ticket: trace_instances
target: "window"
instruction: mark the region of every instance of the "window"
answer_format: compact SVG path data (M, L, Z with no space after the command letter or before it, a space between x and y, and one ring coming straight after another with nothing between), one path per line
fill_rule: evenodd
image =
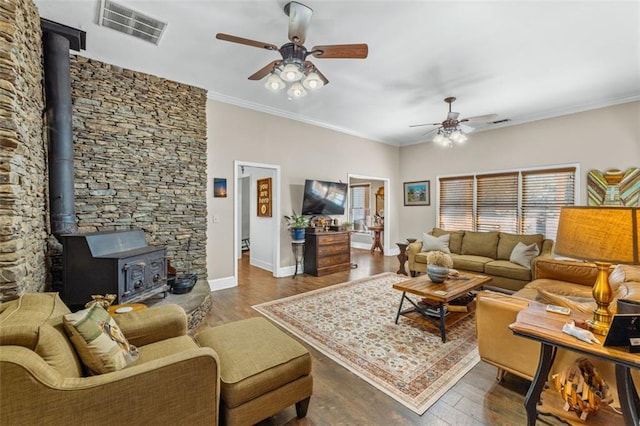
M525 234L538 233L544 234L546 238L555 239L560 210L562 206L575 204L575 186L576 166L548 169L520 170L507 172L479 174L439 178L438 219L438 227L454 230L495 231Z
M369 222L370 212L370 184L365 184L363 185L350 185L350 220L353 224L354 231L363 232L367 230L366 227Z

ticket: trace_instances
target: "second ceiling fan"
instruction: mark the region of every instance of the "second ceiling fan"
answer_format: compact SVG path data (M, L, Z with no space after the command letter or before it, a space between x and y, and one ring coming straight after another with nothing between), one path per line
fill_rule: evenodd
M271 62L250 76L249 80L259 80L269 75L265 86L272 91L276 91L286 88L287 82L291 84L287 92L291 98L298 98L306 95L306 89L312 89L319 88L329 83L328 79L320 72L312 62L306 59L310 55L318 59L331 58L344 58L363 59L368 56L368 48L367 44L318 45L309 50L304 45L313 12L312 9L300 3L292 1L285 5L284 12L289 18L288 38L291 42L283 44L280 48L275 45L222 33L216 35L216 39L232 42L279 52L282 58Z
M465 134L472 132L476 129L463 123L487 122L497 117L497 114L491 114L466 118L458 120L460 113L452 111L452 104L456 99L456 97L448 97L443 100L449 104L449 110L446 119L440 123L431 123L412 125L408 127L438 126L425 134L428 135L434 132L436 133L433 139L434 142L447 147L453 146L453 142L460 143L464 142L468 139Z

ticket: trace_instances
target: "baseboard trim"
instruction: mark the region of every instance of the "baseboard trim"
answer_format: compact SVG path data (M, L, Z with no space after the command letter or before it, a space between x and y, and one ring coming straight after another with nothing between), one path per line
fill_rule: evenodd
M237 280L232 276L226 277L210 280L208 280L209 288L210 286L211 291L215 291L233 287L237 286Z

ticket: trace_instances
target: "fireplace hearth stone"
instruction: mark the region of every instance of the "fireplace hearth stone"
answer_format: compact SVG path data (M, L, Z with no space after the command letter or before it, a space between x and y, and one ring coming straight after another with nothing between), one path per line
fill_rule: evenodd
M168 292L165 298L158 296L154 297L142 302L150 307L168 304L176 304L182 307L187 314L188 320L188 328L190 334L194 333L203 322L210 311L212 304L212 297L210 287L206 279L200 279L190 292L182 294L175 294Z

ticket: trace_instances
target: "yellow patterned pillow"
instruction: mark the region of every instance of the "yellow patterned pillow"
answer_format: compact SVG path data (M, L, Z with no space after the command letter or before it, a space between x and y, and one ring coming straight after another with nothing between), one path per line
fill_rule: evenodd
M117 325L115 321L104 308L96 304L89 308L64 316L64 325L81 359L87 368L94 374L101 374L120 370L138 358L137 348L129 343Z

